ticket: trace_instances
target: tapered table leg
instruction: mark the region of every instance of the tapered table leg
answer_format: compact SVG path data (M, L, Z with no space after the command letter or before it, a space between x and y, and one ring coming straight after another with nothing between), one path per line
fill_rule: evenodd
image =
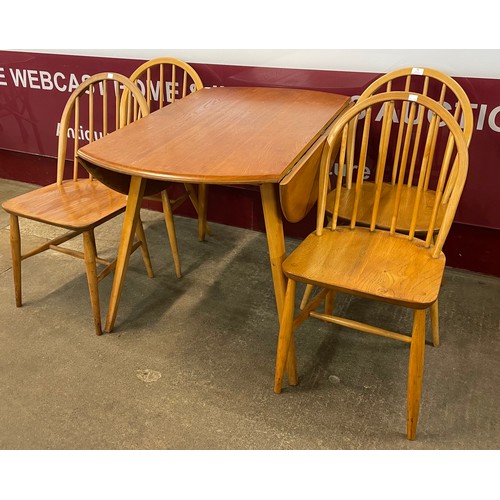
M260 188L265 222L272 276L278 315L280 324L282 320L286 286L286 280L282 268L282 264L286 257L286 253L284 233L281 209L277 199L276 186L273 184L262 184ZM298 382L297 377L295 347L293 333L290 342L290 348L288 354L287 367L288 383L295 386Z
M261 191L262 202L269 252L272 276L274 287L276 303L279 317L281 321L286 287L286 281L282 269L282 264L286 256L284 233L281 212L276 198L275 187L273 184L263 184L260 189Z
M114 277L105 329L108 333L112 331L116 317L125 275L127 268L141 207L144 191L146 184L146 179L134 176L131 179L125 214Z

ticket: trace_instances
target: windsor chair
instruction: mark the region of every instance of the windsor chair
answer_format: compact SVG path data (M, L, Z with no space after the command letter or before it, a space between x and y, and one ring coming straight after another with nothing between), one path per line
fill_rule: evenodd
M316 231L308 236L283 262L283 271L288 280L277 349L274 391L281 392L286 361L292 383L296 383L296 364L293 332L307 319L311 317L357 330L382 336L410 344L407 398L407 439L415 440L421 395L424 359L426 311L437 302L445 266L445 256L442 249L453 220L466 178L468 166L468 149L465 137L456 120L442 105L426 96L405 92L388 92L375 95L358 102L338 119L328 137L321 157ZM397 223L401 211L408 209L400 203L403 184L400 175L391 209L390 228L377 227L385 169L390 168L387 158L399 134L400 122L409 147L421 140L420 157L421 165L407 234L399 233ZM340 292L413 309L413 324L410 335L359 322L351 318L335 315L335 297ZM418 210L426 187L426 173L431 164L440 168L434 188L435 195L428 226L422 239L417 237ZM354 200L351 212L343 214L348 223L341 226L340 209L343 189L348 189L342 172L349 154L359 165L353 190ZM298 282L321 287L320 291L295 315L295 293ZM367 189L363 174L370 147L377 151L375 189ZM331 166L336 160L339 166L335 186L335 198L331 207L331 223L324 225ZM357 218L364 196L370 199L371 212L368 227ZM410 117L419 112L429 117L420 127L412 121L400 120L409 106ZM361 140L353 144L349 140L350 124L359 120L361 127ZM317 311L324 302L324 312ZM339 148L335 159L331 154Z
M392 222L392 209L397 196L399 206L396 228L397 232L408 233L413 219L413 209L418 190L417 185L421 144L420 137L426 115L417 112L407 104L402 111L403 118L400 122L397 137L392 150L388 152L387 159L393 167L385 170L378 202L376 227L390 229ZM423 94L433 99L450 111L462 129L467 146L469 146L473 130L473 114L469 98L463 89L452 77L435 69L423 67L408 67L389 72L376 80L366 88L358 99L358 103L378 93L396 90ZM355 197L352 180L356 166L351 151L358 136L357 123L354 119L349 132L346 166L345 171L346 181L339 200L338 213L340 220L347 220L353 208ZM432 215L436 194L432 187L432 181L436 179L438 167L431 162L427 167L423 190L419 196L419 203L414 232L421 234L427 230ZM377 151L370 147L367 151L367 160L364 174L369 171L371 175L363 182L365 195L360 199L357 209L357 218L358 224L370 225L371 217L377 184L373 179L378 175L375 168L375 160ZM435 346L439 346L439 324L438 301L431 307L431 317L433 340ZM407 120L415 121L416 137L411 146L403 134ZM337 191L333 188L327 195L326 213L331 216ZM439 229L446 204L441 204L434 226ZM310 284L305 290L301 305L303 307L309 298L313 288Z
M184 98L190 94L203 88L201 79L193 67L181 60L171 57L159 57L146 62L138 67L129 78L142 90L151 113L169 105L173 105L180 99ZM190 200L198 216L198 236L200 241L204 240L209 231L207 224L207 186L199 183L197 191L192 184L184 183L182 193L175 193L178 183L165 183L160 195L155 194L147 197L148 199L161 200L176 276L180 278L182 274L180 258L173 215L174 211L188 200ZM135 120L135 110L128 106L128 120ZM127 104L127 90L124 94L124 102ZM174 197L168 193L174 193Z
M125 125L124 117L120 112L120 85L132 94L137 103L138 117L146 116L149 112L147 103L137 87L124 76L116 73L99 73L87 79L71 94L62 113L58 143L56 182L5 201L2 206L10 215L10 238L16 306L22 306L21 264L24 260L50 249L84 260L96 335L102 334L98 285L100 281L114 270L115 260L106 260L98 257L94 229L125 211L127 197L108 187L81 168L76 152L82 145ZM68 230L64 234L23 253L22 248L20 219L28 219ZM139 219L136 231L137 240L131 250L141 249L145 266L149 277L154 277L142 223ZM83 239L83 252L62 245L81 234ZM67 160L68 142L73 142L73 150L68 155L71 159ZM120 181L125 184L130 177L121 175ZM98 274L98 264L104 267ZM71 179L67 177L71 170Z

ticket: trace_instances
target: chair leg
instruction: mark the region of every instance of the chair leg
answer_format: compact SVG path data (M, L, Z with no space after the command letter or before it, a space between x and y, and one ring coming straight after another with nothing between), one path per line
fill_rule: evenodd
M287 373L288 385L293 386L298 385L298 376L296 364L296 355L295 348L294 333L292 329L290 339L286 368Z
M96 261L96 248L93 230L83 232L84 253L84 257L91 303L93 315L96 334L102 335L101 320L99 298L97 274Z
M177 242L175 227L172 209L169 197L167 191L163 190L161 194L163 210L165 221L173 259L175 271L177 278L179 278L182 276L181 269L181 265Z
M408 377L407 410L407 439L414 440L416 436L417 424L420 404L424 362L425 340L426 310L415 310L409 360Z
M329 315L333 314L335 298L336 298L336 293L334 290L329 290L325 299L325 314Z
M11 214L10 217L10 244L11 248L12 264L14 285L16 306L21 308L22 304L22 296L21 273L21 240L18 216Z
M148 277L153 278L154 274L151 262L149 251L145 234L142 221L139 217L138 223L136 229L136 235L137 239L141 242L140 248L148 276Z
M289 354L293 341L293 321L295 300L296 282L290 278L287 285L281 321L277 348L276 365L275 373L274 392L279 393L281 392L285 368ZM294 346L293 348L293 355L294 353Z
M438 303L437 299L436 302L430 306L430 310L431 326L433 343L434 347L438 347L440 343L439 332L439 322Z
M198 237L199 241L204 241L206 236L207 230L207 208L208 192L208 188L206 184L200 184L198 191Z
M302 300L300 305L300 309L303 310L309 300L311 294L313 289L313 285L309 284L307 284L304 292Z

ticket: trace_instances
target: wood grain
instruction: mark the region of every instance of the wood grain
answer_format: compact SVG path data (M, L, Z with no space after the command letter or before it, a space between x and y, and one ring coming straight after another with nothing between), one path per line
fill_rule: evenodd
M411 241L403 235L392 236L386 231L371 231L366 228L351 229L343 227L333 231L326 229L320 237L314 233L308 236L284 262L283 271L287 277L315 285L323 286L356 295L378 299L397 304L422 308L426 308L437 299L441 283L441 278L445 265L444 253L437 259L432 258L431 252L424 246L424 242L415 240Z
M291 89L222 87L218 88L205 88L180 100L174 105L165 107L130 125L80 149L79 156L90 162L113 171L155 179L214 184L244 184L277 183L311 146L348 102L350 97L321 92Z

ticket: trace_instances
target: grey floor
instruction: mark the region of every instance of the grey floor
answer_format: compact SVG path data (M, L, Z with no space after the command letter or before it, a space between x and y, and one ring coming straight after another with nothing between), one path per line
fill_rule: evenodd
M409 443L405 437L407 345L309 319L296 333L300 385L285 388L280 396L273 393L274 358L278 328L265 234L211 223L212 235L205 244L197 241L195 220L177 217L176 222L184 277L175 279L163 218L158 212L142 211L156 277L148 279L138 252L132 256L114 332L98 337L94 334L83 262L50 251L23 262L24 307L15 308L10 264L8 215L1 210L0 221L0 450L49 450L54 449L269 450L282 449L311 450L498 449L500 444L499 406L500 400L500 279L448 268L440 300L442 346L427 346L422 401L417 440ZM410 327L410 317L403 309L342 297L337 305L357 318L400 329ZM97 234L98 247L104 255L113 255L121 230L120 219L104 225ZM24 224L26 247L51 235L35 223ZM6 199L33 187L0 179L0 199ZM99 285L104 316L112 280L108 278ZM287 240L289 251L298 241Z

